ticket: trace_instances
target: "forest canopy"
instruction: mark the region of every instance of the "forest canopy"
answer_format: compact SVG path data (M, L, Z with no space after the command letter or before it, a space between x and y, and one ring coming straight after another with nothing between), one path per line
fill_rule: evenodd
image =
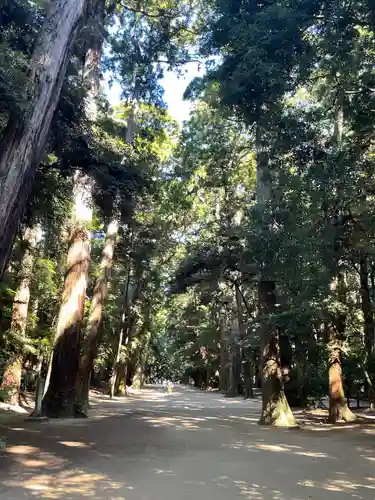
M350 400L372 407L375 402L375 321L375 159L375 7L371 1L284 0L259 2L248 0L170 0L161 3L150 0L78 0L54 1L0 0L0 378L0 399L16 405L22 393L36 394L35 414L51 417L88 416L90 387L94 386L114 396L167 378L222 392L227 396L262 397L261 424L295 427L294 407L320 404L328 396L328 417L331 422L356 420ZM175 122L164 98L165 75L182 75L193 61L202 71L184 90L192 111L184 123ZM121 87L121 102L111 106L107 87L115 83Z

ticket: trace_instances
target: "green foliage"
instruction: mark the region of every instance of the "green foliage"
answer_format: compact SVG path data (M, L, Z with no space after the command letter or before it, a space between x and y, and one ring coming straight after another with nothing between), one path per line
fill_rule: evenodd
M2 366L17 354L33 367L39 358L48 359L63 285L75 172L79 170L93 181L94 218L89 229L102 232L114 216L121 224L112 272L100 330L102 335L94 370L98 378L108 378L119 346L119 364L127 364L129 378L142 366L151 377L193 379L197 386L218 385L218 377L233 384L225 389L232 394L244 389L251 374L258 375L262 333L277 330L281 340L281 363L286 371L286 392L295 404L316 402L327 393L328 333L334 330L341 353L344 384L351 391L375 380L374 351L375 248L374 77L375 11L370 1L359 2L214 0L205 6L199 1L157 3L149 0L114 4L107 10L105 38L108 43L100 68L121 85L124 101L111 110L103 95L97 96L98 115L95 123L87 116L83 61L90 30L83 29L75 44L44 154L20 229L38 224L43 237L35 249L27 332L23 337L11 328L13 300L22 275L23 237L18 237L0 295L1 304ZM3 133L9 118L17 119L28 106L27 78L33 46L44 16L45 2L0 0L0 129ZM205 76L192 82L184 95L195 101L192 114L181 130L165 109L161 81L167 69L183 73L185 63L203 56L208 70ZM275 283L277 300L273 311L258 312L257 287L260 279ZM104 240L93 240L85 320L99 269ZM126 137L134 117L136 122L131 143ZM271 189L263 204L259 204L265 184ZM120 331L124 338L122 347L117 345Z
M27 96L28 64L30 60L32 47L36 37L42 21L43 9L35 2L31 3L25 0L1 0L0 5L0 24L2 28L1 32L0 41L1 67L0 65L0 130L5 126L6 120L11 115L13 120L23 111L27 108Z
M9 400L9 397L12 391L12 388L0 388L0 400L1 402L5 402ZM3 449L4 445L4 443L1 439L0 441L0 450Z

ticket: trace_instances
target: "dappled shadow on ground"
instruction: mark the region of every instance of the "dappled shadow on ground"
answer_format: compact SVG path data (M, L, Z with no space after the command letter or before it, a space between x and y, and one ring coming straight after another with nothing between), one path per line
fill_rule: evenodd
M293 412L301 429L317 432L346 432L351 430L370 435L375 435L375 420L374 416L366 414L365 412L356 412L357 420L349 423L342 421L340 421L335 424L328 423L328 411L320 409L314 410L294 409Z
M15 500L28 498L73 500L90 497L94 500L186 500L192 497L204 500L244 499L253 500L296 500L375 499L375 457L371 425L345 427L345 431L318 433L313 426L291 431L258 426L259 404L232 400L223 408L218 394L209 395L181 389L170 397L159 391L149 391L142 395L110 401L101 395L95 396L93 403L93 418L71 421L26 422L0 429L0 436L4 437L7 447L0 460L0 500Z
M6 437L7 444L6 450L1 459L2 465L0 469L2 478L0 482L0 497L12 499L31 498L71 499L89 497L98 500L116 497L115 493L122 489L128 489L132 487L122 482L114 481L111 476L94 468L85 466L86 459L90 461L94 452L95 443L84 441L69 441L59 440L61 436L57 435L45 435L44 429L21 429L17 428L12 431L18 433L19 439L11 431ZM109 453L106 458L112 458ZM83 440L88 436L82 435ZM99 458L101 454L97 452Z

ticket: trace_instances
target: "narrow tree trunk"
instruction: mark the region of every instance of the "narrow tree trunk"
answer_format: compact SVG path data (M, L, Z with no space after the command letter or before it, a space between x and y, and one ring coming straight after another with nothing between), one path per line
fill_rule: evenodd
M48 389L43 400L42 411L44 416L53 417L68 417L81 416L80 410L76 408L76 396L75 389L79 365L80 347L80 334L83 320L86 295L88 269L90 256L89 236L86 230L80 229L74 232L70 244L67 261L67 269L62 300L59 315L54 343L51 375Z
M308 350L304 342L299 342L297 338L295 349L295 362L296 376L297 388L298 406L304 407L306 403L305 385L306 369L306 363Z
M229 375L229 370L228 347L228 342L226 332L225 323L225 319L222 314L220 314L219 321L220 347L220 357L219 380L219 388L221 393L226 393L228 389Z
M374 337L375 331L372 301L369 286L369 278L367 256L362 250L360 253L360 286L361 304L364 321L364 334L365 356L365 391L369 401L370 409L373 409L375 396L372 382L367 369L368 362L374 355Z
M148 356L149 342L150 344L151 334L149 330L150 324L150 309L149 302L146 306L144 316L144 323L141 331L139 335L140 346L138 349L136 362L135 367L135 371L132 383L132 387L139 389L143 389L144 385L145 377L145 372L144 374L146 360Z
M39 229L36 225L35 227L26 229L23 242L26 246L25 252L21 262L21 279L14 298L11 323L11 332L19 337L25 338L27 324L30 295L30 286L34 262L34 250L36 245ZM3 379L1 388L7 390L7 402L16 406L19 402L19 398L22 370L22 357L21 353L15 353L4 368Z
M360 286L361 304L364 320L364 335L366 352L367 358L371 358L374 353L374 319L373 315L372 304L369 287L368 276L367 256L361 251L360 260Z
M229 348L230 356L229 379L229 385L227 393L227 396L232 397L238 396L240 392L241 382L241 349L239 345L240 340L238 318L237 318L232 321L232 325L230 335L230 350Z
M280 354L279 335L277 330L268 328L261 334L261 351L262 377L262 415L259 423L266 425L270 425L282 427L297 427L296 421L290 408L284 392L281 367L280 362ZM261 281L258 288L259 304L259 314L270 314L274 309L276 304L275 285L273 281Z
M102 253L101 268L101 272L96 282L92 298L84 343L80 360L79 371L76 390L77 403L81 408L84 413L88 411L90 379L94 361L97 354L97 350L99 342L99 330L102 319L103 308L108 290L108 283L113 263L113 258L118 230L118 221L112 221L109 225L107 231L104 248Z
M119 379L118 374L120 370L121 366L120 359L121 349L123 342L124 333L124 329L125 328L121 327L119 334L117 345L117 351L115 356L110 380L109 389L109 394L111 398L113 398L116 392L116 384L118 377Z
M140 82L138 78L136 78L131 108L130 110L129 117L127 122L126 139L125 139L127 144L132 144L134 137L137 127L137 121L138 105L140 90Z
M252 361L251 362L252 356L251 348L247 346L243 346L242 351L242 364L244 384L244 395L246 399L254 397L253 384ZM235 291L236 305L238 321L240 337L242 343L246 343L246 327L243 316L242 299L241 291L239 285L235 287Z
M56 0L51 3L47 16L36 44L32 61L28 88L30 92L28 109L23 116L15 121L11 117L1 146L0 161L0 277L2 277L10 256L14 238L16 233L33 183L36 170L43 153L52 118L58 102L69 58L70 49L75 39L86 2L85 0Z
M120 361L121 349L123 344L124 334L124 330L127 328L126 323L128 321L128 317L130 297L129 298L131 273L130 268L130 262L129 264L126 283L124 294L124 309L121 320L117 343L115 356L114 357L109 386L109 394L112 399L115 395L116 389L116 381L118 377L118 373L120 366Z

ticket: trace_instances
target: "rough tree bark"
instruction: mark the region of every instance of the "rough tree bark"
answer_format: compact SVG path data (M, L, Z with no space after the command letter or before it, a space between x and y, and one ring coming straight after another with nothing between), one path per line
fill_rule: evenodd
M67 261L67 268L62 299L54 342L53 351L52 366L49 385L42 404L42 415L50 417L69 417L82 416L80 409L76 407L76 398L75 385L79 366L80 346L80 335L83 319L86 294L90 253L89 235L85 229L76 229L71 238Z
M345 328L345 318L343 317L340 319L336 319L333 325L329 325L326 329L328 356L329 398L329 414L328 421L333 424L342 419L347 422L352 422L356 420L356 415L352 413L348 406L344 391L342 376L341 358L342 346L343 332ZM336 331L337 325L341 324L340 330Z
M296 421L286 398L283 385L280 361L280 354L279 335L277 329L261 329L261 355L262 377L262 413L259 424L287 427L296 427ZM265 210L272 198L272 183L267 150L267 145L262 126L258 123L256 129L257 182L257 202L259 211ZM265 261L258 287L258 305L260 317L272 313L276 304L275 283L265 278L266 273L269 263ZM263 230L269 231L268 224Z
M342 354L342 345L346 336L346 312L338 312L327 326L325 331L328 353L328 372L329 394L329 415L328 419L331 424L341 419L350 422L356 420L356 417L351 411L348 406L344 391L342 376L341 358ZM341 151L342 145L344 122L343 103L344 105L344 95L341 88L337 95L335 110L335 118L333 139L336 145L338 154ZM332 291L336 291L339 300L344 307L347 303L346 292L347 288L345 272L340 271L340 255L335 255L335 262L339 272L332 282L331 287ZM337 197L340 200L344 186L340 185L337 190Z
M0 278L2 277L8 262L16 233L34 180L36 170L43 153L52 118L58 102L69 57L70 50L76 37L80 21L84 12L86 0L56 0L51 2L45 21L35 47L30 69L28 109L22 117L16 119L10 118L0 149Z
M89 396L90 379L94 361L97 354L97 350L99 343L99 330L102 318L104 304L108 291L108 284L113 263L113 258L118 231L118 221L112 221L109 225L107 230L104 248L102 253L101 268L101 272L96 281L90 308L89 316L80 360L78 378L77 377L76 395L77 403L81 408L83 412L88 412Z
M83 81L87 91L85 107L86 113L91 122L95 123L98 117L97 100L100 88L101 62L101 56L104 38L104 34L106 11L106 0L89 0L86 14L87 24L86 28L87 34L85 32L86 49L83 73Z
M35 256L34 251L37 242L39 230L38 225L32 228L27 228L23 238L23 242L26 247L21 263L21 279L14 298L11 323L11 330L17 335L24 339L26 332L30 295L30 285ZM22 370L22 354L16 354L4 368L3 379L1 388L8 390L7 402L16 406L19 402L19 398Z
M91 374L99 343L99 334L102 317L104 302L107 295L108 285L112 264L119 223L114 218L108 225L101 263L101 273L96 280L85 335L82 344L82 350L76 384L76 406L87 414L89 403L89 391ZM97 100L100 88L100 65L101 55L104 38L104 30L106 10L105 0L90 0L87 13L87 26L88 34L86 40L86 50L83 74L83 80L87 90L86 102L85 106L87 115L93 127L98 117Z
M261 354L262 376L262 415L259 423L266 425L270 425L284 427L297 427L296 421L286 398L283 385L283 380L280 359L280 354L279 335L277 330L268 328L261 334ZM274 310L276 303L275 284L271 281L261 281L258 286L259 310L259 315L269 314Z

